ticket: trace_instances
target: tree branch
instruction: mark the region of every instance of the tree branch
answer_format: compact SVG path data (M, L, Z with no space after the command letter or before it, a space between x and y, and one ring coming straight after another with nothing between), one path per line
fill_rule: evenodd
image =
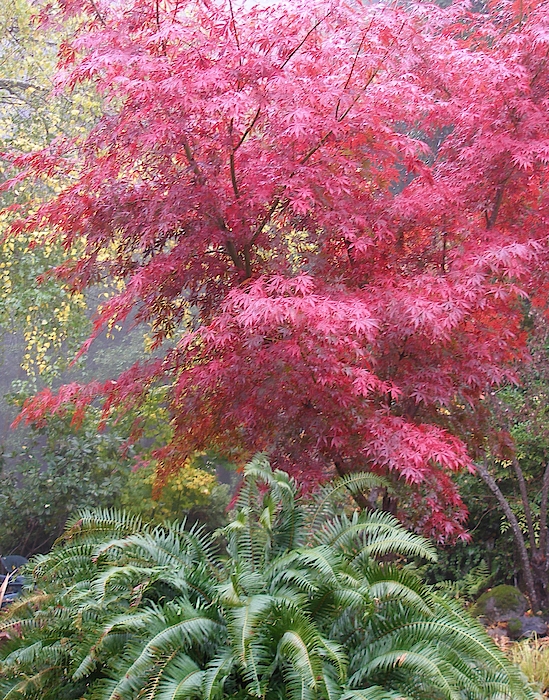
M229 5L231 17L231 21L233 33L235 38L236 45L239 52L241 50L238 33L235 20L232 1L233 0L229 0ZM239 61L241 65L242 60L240 56Z
M48 89L30 82L26 81L8 79L0 79L0 90L5 90L13 94L17 94L18 91L35 90L44 92Z
M106 27L106 23L96 4L94 0L90 0L90 3L95 13L97 18L103 27Z
M236 175L235 166L234 151L230 154L229 159L231 178L232 185L235 196L238 199L240 195L237 182Z
M376 67L369 76L365 84L346 109L341 116L337 117L337 121L340 123L345 119L353 107L358 101L379 72L389 53L396 40L395 37ZM260 221L249 242L251 247L270 220L272 216L281 203L283 194L287 187L285 184L280 192L275 198L267 213ZM331 129L319 140L319 142L308 151L299 162L300 166L305 165L316 152L323 146L333 133ZM303 44L308 36L318 27L320 23L329 16L330 12L323 19L316 23L303 40L291 53L282 66L286 65L287 62ZM405 25L403 22L396 36L399 36ZM293 178L295 171L290 174L288 179ZM283 208L287 207L289 203L284 203Z
M256 112L251 122L244 132L240 139L238 143L233 150L233 154L238 150L245 140L253 128L256 122L260 115L261 111L261 107L259 107Z
M230 239L225 240L225 247L227 252L234 264L237 269L243 272L246 272L246 267L237 251L233 241Z
M365 40L366 35L370 28L373 21L373 17L368 28L363 34L352 63L350 71L343 88L343 92L346 91L350 83L361 50ZM341 96L337 103L335 113L335 117L337 121L338 115L339 109L341 102Z
M364 494L360 492L356 492L351 494L353 498L359 507L363 510L371 510L369 502L367 498ZM342 461L334 459L334 465L339 476L342 477L352 472L348 469L344 465Z
M494 203L491 214L488 216L487 212L485 212L486 220L486 229L492 229L496 222L502 202L505 185L505 182L498 187L496 191L496 195Z
M204 184L205 180L201 170L195 158L187 138L183 137L183 144L184 150L188 161L200 184Z
M291 59L299 50L305 43L311 34L333 13L331 9L326 15L316 22L310 30L306 33L304 37L290 53L281 65L280 68L284 68Z

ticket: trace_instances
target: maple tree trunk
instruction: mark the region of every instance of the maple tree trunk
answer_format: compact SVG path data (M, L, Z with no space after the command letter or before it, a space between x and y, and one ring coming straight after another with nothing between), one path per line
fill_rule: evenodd
M524 538L517 519L505 497L493 477L489 472L485 464L477 464L476 466L479 474L496 498L507 518L510 524L523 568L524 575L527 592L531 607L535 613L539 610L538 594L535 586L531 563L528 554Z

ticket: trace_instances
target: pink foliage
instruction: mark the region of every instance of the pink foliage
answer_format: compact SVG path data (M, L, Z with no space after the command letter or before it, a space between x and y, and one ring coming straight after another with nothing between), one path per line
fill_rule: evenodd
M61 144L14 160L30 177L74 170L74 183L19 224L19 228L49 228L68 248L77 240L85 245L82 255L56 271L77 290L111 275L126 281L124 290L97 311L96 332L131 315L152 325L156 344L172 343L164 359L134 367L113 382L40 394L23 409L28 421L69 403L81 407L98 395L106 398L106 412L134 405L153 382L167 382L176 434L163 459L206 447L269 450L274 461L311 485L335 470L368 469L407 483L412 490L416 526L443 539L463 534L465 510L449 474L473 465L463 442L449 432L445 416L458 407L474 407L488 387L514 378L514 365L526 358L521 322L525 298L544 306L547 294L549 125L549 6L542 2L498 2L483 12L461 1L445 9L427 3L373 4L296 0L258 5L223 1L129 0L124 2L64 0L61 14L84 15L79 32L61 51L59 88L91 80L105 99L105 115L81 144ZM177 342L170 340L191 308L194 321Z

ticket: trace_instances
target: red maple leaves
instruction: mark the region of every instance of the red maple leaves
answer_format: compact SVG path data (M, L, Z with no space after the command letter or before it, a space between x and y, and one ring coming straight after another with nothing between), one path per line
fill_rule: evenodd
M89 5L71 0L64 11L83 12L86 18L72 43L64 47L62 80L69 86L90 78L105 97L106 113L81 145L75 182L27 218L24 227L52 229L67 247L78 240L85 252L56 272L75 288L83 288L108 275L126 282L123 291L100 309L95 330L130 316L151 324L157 343L173 340L164 358L130 370L111 383L38 396L22 412L29 421L68 402L81 407L98 395L106 397L106 411L133 405L154 381L167 383L176 437L163 459L205 447L269 450L275 462L309 483L325 477L335 467L369 469L406 481L416 492L416 521L429 533L445 537L462 533L465 510L447 473L472 466L463 443L445 429L447 413L476 402L486 387L513 377L513 363L524 358L521 299L545 303L547 284L549 13L546 4L521 5L521 18L506 0L484 13L459 3L446 9L424 4L398 6L297 2L261 6L140 0ZM57 144L56 150L15 160L33 176L67 166Z

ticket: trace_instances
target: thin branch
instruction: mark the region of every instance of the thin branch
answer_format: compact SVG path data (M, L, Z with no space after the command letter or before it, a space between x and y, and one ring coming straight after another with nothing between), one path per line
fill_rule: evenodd
M229 156L229 161L232 185L235 196L238 199L240 195L236 175L235 158L235 154L251 131L260 115L261 108L258 109L252 120L244 132ZM230 127L230 132L232 132L233 120L231 120Z
M284 68L291 59L300 49L305 43L311 34L331 15L333 11L331 9L326 15L316 22L310 30L306 33L304 37L290 53L281 65L280 68Z
M96 4L94 0L90 0L90 3L95 13L97 18L103 27L106 27L106 23Z
M307 152L300 162L301 166L305 165L308 161L326 142L333 134L333 130L329 130L321 139L318 143ZM295 173L292 173L291 177Z
M442 249L441 270L444 275L447 272L446 267L447 245L447 234L446 229L443 233L443 245Z
M188 161L200 184L204 184L204 177L197 162L194 157L193 153L187 138L183 137L183 144L184 150Z
M240 195L237 182L236 175L235 167L234 152L230 154L229 158L231 178L232 185L235 196L238 199Z
M402 23L401 27L375 69L370 75L368 80L343 113L337 120L339 124L346 118L353 107L357 103L378 73L390 52L397 38L403 30L405 23ZM248 244L251 247L271 219L274 213L281 203L283 194L288 185L284 185L280 193L276 195L271 206L256 228ZM333 135L333 130L330 129L320 140L315 146L310 149L300 161L300 166L305 165L310 159L326 142ZM307 38L331 13L331 10L325 17L320 20L316 24L307 34L303 40L291 53L283 64L282 68L303 44ZM289 203L287 202L283 205L283 209L287 208ZM295 171L289 175L289 179L295 175Z
M259 107L251 122L244 132L242 136L236 146L234 147L233 152L234 154L238 150L245 140L253 128L256 122L260 115L261 111L261 107Z
M252 246L255 242L264 229L271 219L275 211L281 203L282 195L287 186L284 186L281 194L276 196L271 206L266 214L262 218L256 228L250 240L248 245ZM284 204L285 209L289 204Z
M13 94L17 94L17 91L25 91L30 89L40 91L45 91L48 89L30 82L18 80L6 79L0 79L0 90L5 90Z
M373 17L370 24L363 34L360 42L354 57L350 71L343 88L343 92L345 92L349 85L361 51L363 45L367 34L373 22ZM341 103L341 96L337 103L335 113L335 117L337 121L338 118L338 114Z
M235 40L238 51L240 52L241 49L239 39L238 32L236 26L235 18L233 8L232 0L229 0L229 5L231 17L231 21L233 33L235 37ZM241 65L241 56L239 59Z
M243 261L237 250L233 241L228 237L225 242L225 250L238 270L245 273L248 278L251 274L251 267L249 263L249 250L248 253L248 260L246 260L246 253L244 253L245 260ZM183 144L184 150L188 161L200 184L204 184L205 180L204 176L194 156L187 138L183 138ZM214 219L221 230L228 233L227 227L221 215L217 213L213 213ZM236 181L232 185L236 185Z

